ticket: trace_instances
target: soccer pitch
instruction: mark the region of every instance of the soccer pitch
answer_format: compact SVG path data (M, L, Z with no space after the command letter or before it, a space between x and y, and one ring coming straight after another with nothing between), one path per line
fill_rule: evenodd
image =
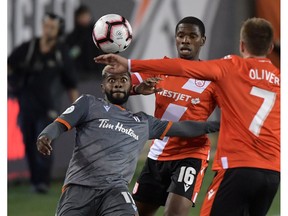
M27 183L8 185L8 206L7 208L9 216L50 216L55 215L55 211L57 203L61 193L62 180L52 182L51 190L45 195L35 194L31 192L28 184ZM191 208L190 215L192 216L199 215L200 207L206 190L210 183L213 176L211 169L211 162L208 169L203 183L203 187L198 197L198 204L195 208ZM267 216L273 216L280 215L280 191L278 191L271 208ZM143 158L139 160L137 168L134 177L139 176L141 170L144 163ZM158 212L157 211L157 216L163 215L163 208L160 208ZM134 178L133 179L130 185L130 191L132 191L133 186L136 179Z
M9 216L50 216L55 215L55 211L57 204L58 200L60 197L62 184L64 179L55 181L51 184L51 189L48 194L44 195L32 193L30 190L30 186L27 183L11 184L8 187L8 198L7 202L8 204L7 208ZM210 161L209 166L206 172L204 179L202 188L198 196L196 206L190 210L190 216L198 216L200 211L201 204L208 187L212 180L214 174L211 170L212 161ZM131 192L137 177L139 176L145 161L148 151L149 143L147 143L142 153L138 162L134 177L129 186ZM279 189L268 213L267 216L280 216L280 189ZM212 147L211 152L212 157L215 153L215 149L217 141L217 133L209 135ZM163 216L163 208L160 208L155 216Z

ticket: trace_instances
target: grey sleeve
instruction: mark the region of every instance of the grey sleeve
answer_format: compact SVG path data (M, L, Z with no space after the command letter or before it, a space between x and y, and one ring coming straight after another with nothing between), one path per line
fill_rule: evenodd
M57 121L66 125L67 128L70 129L83 122L88 114L89 110L89 96L85 95L80 96L75 102L60 115L56 120Z
M149 139L163 139L163 138L165 135L165 133L171 124L171 122L169 121L161 120L154 117L146 114L147 118L148 118L149 130Z
M60 136L63 132L67 131L68 128L63 124L59 122L55 122L57 121L54 122L50 124L39 134L38 138L44 135L48 137L49 139L53 140Z
M195 137L203 135L209 133L211 133L219 131L220 126L220 122L214 121L201 122L199 121L182 121L178 122L173 122L173 123L169 130L167 131L166 136L170 136L189 137Z

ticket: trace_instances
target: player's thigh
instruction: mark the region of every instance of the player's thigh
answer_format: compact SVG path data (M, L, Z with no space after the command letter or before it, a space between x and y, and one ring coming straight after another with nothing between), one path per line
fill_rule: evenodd
M193 158L186 158L188 159L184 159L177 161L175 161L172 174L171 177L171 183L168 189L168 192L171 193L184 197L189 201L194 204L201 187L206 169L207 169L208 164L206 160L197 159Z
M167 189L169 185L171 180L169 175L165 176L162 173L166 166L165 162L160 161L156 161L148 158L145 163L140 175L137 180L133 189L133 197L137 202L137 204L142 203L140 207L139 212L142 210L142 206L146 206L148 212L148 208L152 210L160 206L164 206L168 195Z
M95 195L95 190L92 188L83 186L75 185L69 185L61 195L60 200L59 200L55 216L68 216L89 215L95 215L96 211L95 210L95 205L94 201Z
M239 189L238 180L234 182L229 173L227 176L227 170L219 170L215 175L211 184L209 187L203 202L200 213L200 216L232 216L230 215L237 216L245 216L245 211L243 207L241 209L242 203L237 203L237 200L241 195L233 189Z
M262 170L258 169L259 173L258 178L261 178L263 181L256 193L256 190L255 193L255 198L252 199L252 202L250 202L249 209L249 215L252 216L262 216L266 215L271 205L279 187L280 181L280 173L278 172L266 170Z
M107 191L106 192L102 200L102 204L97 213L97 215L102 216L131 216L138 215L137 208L132 196L128 190L128 187L122 186L121 187L113 188Z
M185 197L175 194L170 192L167 199L164 211L164 216L175 216L173 215L181 216L185 216L189 215L189 212L192 206L192 202Z
M154 216L159 208L160 206L161 205L150 203L146 203L141 201L137 201L135 200L136 205L138 210L139 215L144 216Z
M233 168L235 169L222 170L218 171L215 176L212 183L209 188L204 200L201 210L201 216L209 215L214 216L219 216L217 215L226 216L234 215L237 216L248 215L249 209L254 200L260 199L265 193L261 195L258 191L265 190L265 183L265 178L262 174L257 171L260 169L248 168Z

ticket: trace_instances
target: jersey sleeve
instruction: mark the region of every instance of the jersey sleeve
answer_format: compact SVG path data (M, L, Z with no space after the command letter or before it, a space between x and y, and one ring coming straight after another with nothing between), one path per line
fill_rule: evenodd
M84 95L82 95L55 120L55 121L59 122L63 124L67 127L68 130L82 123L85 119L88 114L89 110L89 100L88 96Z
M154 117L146 114L147 118L148 118L149 134L149 139L163 139L166 134L171 127L172 126L172 122L171 121L161 120Z
M228 70L223 70L223 68L233 67L232 60L229 58L215 60L205 61L193 61L182 59L176 58L174 59L160 59L138 60L131 60L131 71L137 71L142 73L157 74L163 74L176 76L193 77L199 79L215 81L221 79L221 77L225 76L225 72Z
M148 70L147 73L143 73L135 72L131 74L132 81L132 85L137 85L141 83L145 80L151 77L155 77L155 75L153 75L149 74Z
M131 76L132 80L132 85L137 85L141 83L145 80L149 78L154 77L157 75L155 74L151 74L150 75L149 70L145 71L143 71L140 73L141 72L136 72L130 71L132 72ZM169 58L165 56L164 59L169 59Z

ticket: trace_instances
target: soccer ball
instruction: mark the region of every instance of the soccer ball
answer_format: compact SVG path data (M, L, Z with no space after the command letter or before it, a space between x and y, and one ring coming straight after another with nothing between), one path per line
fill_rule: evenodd
M132 38L132 28L129 22L124 17L117 14L108 14L104 16L103 16L95 23L92 34L92 37L95 44L99 49L106 53L117 53L122 52L127 49L131 42Z

